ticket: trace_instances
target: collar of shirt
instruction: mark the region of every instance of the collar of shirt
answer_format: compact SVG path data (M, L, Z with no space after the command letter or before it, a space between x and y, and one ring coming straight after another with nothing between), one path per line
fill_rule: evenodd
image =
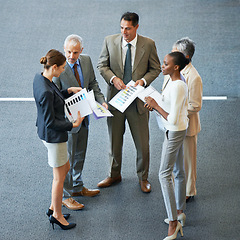
M132 66L134 66L135 55L136 51L137 35L136 36L131 42L129 42L132 45L131 50L131 57ZM122 43L122 55L123 67L125 63L126 54L128 47L127 48L128 41L127 43L123 38Z
M128 47L127 46L128 43L129 43L135 48L136 48L137 38L137 34L136 37L130 42L125 41L123 38L122 44L122 48Z
M181 80L185 82L186 83L185 77L180 73L180 76Z
M67 62L71 68L74 75L75 75L74 70L74 66L77 62L77 69L80 79L82 88L84 85L84 78L80 63L79 59L77 59L77 61L73 64L69 64L71 63Z
M67 62L71 68L72 70L75 64L76 62L79 67L79 59L77 59L77 61L73 64L72 64L67 61Z

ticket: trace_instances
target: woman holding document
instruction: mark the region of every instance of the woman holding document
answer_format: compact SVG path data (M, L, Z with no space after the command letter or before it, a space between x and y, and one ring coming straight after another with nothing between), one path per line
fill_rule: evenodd
M76 93L81 90L81 88L74 87L61 91L57 87L52 81L52 77L58 77L64 70L66 62L65 56L57 50L51 49L46 55L40 59L40 63L44 65L44 71L40 74L36 74L33 84L33 91L37 109L37 119L36 123L38 135L48 150L48 163L53 169L52 196L51 205L47 212L50 221L54 229L54 223L58 225L65 230L75 227L76 223L68 223L69 214L63 215L61 211L63 190L63 185L65 177L70 167L67 154L67 144L68 136L67 131L70 131L71 129L80 125L83 119L78 111L78 119L73 123L69 122L65 117L64 110L65 98L71 96L72 93Z
M183 143L188 125L187 110L187 95L188 89L186 83L181 80L180 72L188 63L188 61L182 53L178 52L173 52L165 56L162 68L163 75L170 75L171 78L162 92L160 107L153 98L149 97L144 98L146 102L145 107L150 110L154 109L162 115L164 126L166 130L162 149L162 153L159 174L159 178L163 195L168 217L164 222L169 223L168 236L164 240L176 239L178 231L183 237L182 227L185 223L186 216L183 212L186 206L186 193L185 176L183 164ZM172 173L174 174L174 179L175 187L173 186Z

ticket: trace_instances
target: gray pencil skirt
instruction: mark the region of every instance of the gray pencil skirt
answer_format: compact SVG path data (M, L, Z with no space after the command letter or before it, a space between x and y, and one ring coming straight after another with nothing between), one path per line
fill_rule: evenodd
M46 147L48 151L48 163L51 167L56 168L56 167L60 167L67 163L68 159L67 148L67 142L59 143L47 143L46 141L42 140L43 143Z

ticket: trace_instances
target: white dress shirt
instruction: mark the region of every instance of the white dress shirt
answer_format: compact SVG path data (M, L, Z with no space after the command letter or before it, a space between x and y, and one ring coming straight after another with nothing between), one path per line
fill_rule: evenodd
M126 55L128 48L128 43L131 44L131 59L132 69L134 65L135 56L136 52L137 34L136 37L130 42L128 42L123 39L122 42L122 53L123 67L125 64Z
M130 42L128 42L123 39L122 40L122 55L123 67L125 64L126 55L128 48L127 44L130 43L131 45L131 61L132 69L133 69L135 58L136 53L136 49L137 39L138 35L136 35L136 37ZM112 80L117 76L113 76L110 80L110 83L113 84ZM144 86L146 86L146 80L144 78L140 79L144 81Z

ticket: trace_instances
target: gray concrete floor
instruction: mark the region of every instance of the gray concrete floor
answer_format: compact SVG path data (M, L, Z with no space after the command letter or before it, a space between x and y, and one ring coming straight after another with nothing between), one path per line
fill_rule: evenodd
M202 130L198 139L198 175L197 186L198 194L193 201L187 204L187 225L184 229L184 239L237 240L240 234L239 226L240 184L239 172L240 166L239 157L240 153L239 140L240 127L239 122L240 111L239 70L238 64L240 48L239 41L240 37L239 24L240 1L202 1L192 0L168 1L106 1L78 1L72 0L44 1L0 1L0 48L1 54L0 63L1 67L0 78L0 98L32 97L32 83L35 73L41 71L40 58L51 48L62 50L63 41L68 34L77 33L84 38L84 53L91 55L99 85L105 95L107 86L96 70L96 65L104 37L119 32L119 19L122 13L128 10L137 12L140 16L139 33L153 38L156 42L160 61L171 50L172 42L187 35L197 43L193 63L202 77L205 96L227 95L228 101L204 101L201 113ZM0 211L2 216L0 222L0 240L27 239L77 239L122 240L163 239L167 233L167 226L163 223L166 213L158 179L158 173L163 136L158 127L153 114L150 119L151 147L150 181L152 185L152 192L144 195L140 190L135 169L135 154L133 142L127 128L124 144L122 181L119 185L101 190L101 194L94 198L80 197L76 199L85 204L85 210L75 212L63 209L71 214L71 220L77 223L77 227L70 231L63 231L57 227L53 231L45 214L50 202L52 171L48 165L46 149L36 135L35 121L36 117L36 110L34 102L0 102L1 113L0 122ZM98 182L107 176L108 166L108 139L106 119L96 121L91 117L89 142L86 163L84 169L84 179L86 187L95 188ZM161 88L162 74L153 84L157 89Z

